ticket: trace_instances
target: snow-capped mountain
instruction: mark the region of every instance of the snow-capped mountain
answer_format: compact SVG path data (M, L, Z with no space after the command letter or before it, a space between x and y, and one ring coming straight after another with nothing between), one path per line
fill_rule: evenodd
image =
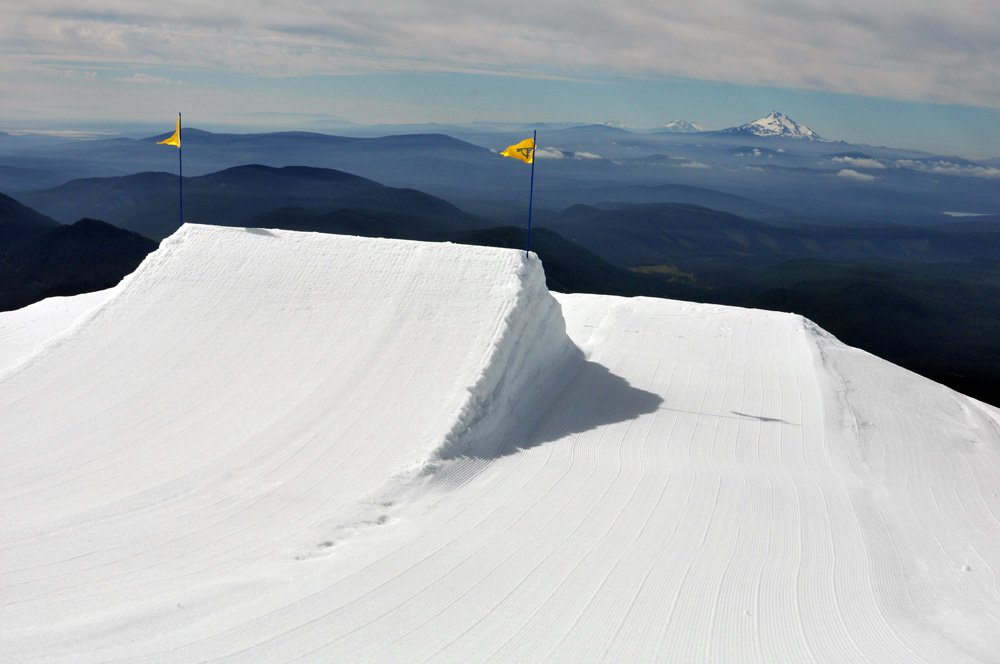
M671 120L661 125L660 130L681 133L693 133L706 131L701 125L684 120Z
M773 111L766 116L749 123L723 130L719 133L748 134L761 137L781 137L800 138L814 140L825 140L804 124L799 123L780 112Z
M599 126L602 126L617 129L629 130L633 130L637 128L636 126L627 124L622 122L613 120L608 120L610 121L606 121L595 123Z

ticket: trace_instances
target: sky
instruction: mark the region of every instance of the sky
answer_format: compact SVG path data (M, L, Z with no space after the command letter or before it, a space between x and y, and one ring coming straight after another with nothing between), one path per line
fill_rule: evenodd
M133 0L36 0L0 4L0 130L43 128L52 131L167 123L181 110L187 126L334 130L349 123L376 124L503 122L613 122L647 128L682 118L713 130L744 123L778 109L828 138L980 158L1000 156L1000 3L992 0L701 0L697 3L657 0L593 3L580 0L474 0L284 1L241 0L149 2Z

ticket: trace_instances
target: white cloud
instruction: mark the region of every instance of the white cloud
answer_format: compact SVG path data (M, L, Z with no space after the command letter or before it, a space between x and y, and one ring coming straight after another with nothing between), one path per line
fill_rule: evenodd
M842 157L835 157L831 160L836 163L844 163L856 168L871 169L884 169L887 167L877 160L870 158L862 158L846 156Z
M1000 178L1000 168L965 164L959 164L943 160L930 161L908 160L897 160L895 163L897 167L938 174L985 178Z
M547 147L538 147L536 149L535 156L540 159L562 159L566 157L563 151L557 148Z
M155 76L143 73L136 73L128 77L117 78L116 80L127 83L148 84L155 84L164 85L177 84L177 82L165 77Z
M615 3L582 3L571 0L445 3L438 0L386 0L379 2L292 0L278 4L262 0L176 1L156 4L117 0L49 0L45 2L7 2L0 9L0 71L28 63L61 62L61 66L86 69L89 63L117 63L133 68L152 65L201 70L212 69L268 76L406 71L469 71L535 76L563 76L578 73L666 76L831 91L910 100L940 101L1000 107L1000 82L995 63L1000 62L1000 3L968 0L873 3L868 0L703 0L698 3L659 3L648 0L625 0Z
M65 69L60 72L64 78L76 80L92 80L96 79L98 75L96 71L83 71L75 69Z
M875 176L859 172L851 169L841 169L836 175L843 178L861 182L867 182L879 179Z
M702 169L711 169L710 165L700 162L691 160L678 165L683 168Z
M582 160L599 160L603 158L600 155L589 152L578 152L567 150L552 146L538 147L536 151L537 158L542 159L564 159L568 158Z
M31 135L58 137L58 138L81 139L108 138L116 136L116 134L111 132L88 131L74 130L48 130L14 130L7 132L14 135L18 135L33 136Z

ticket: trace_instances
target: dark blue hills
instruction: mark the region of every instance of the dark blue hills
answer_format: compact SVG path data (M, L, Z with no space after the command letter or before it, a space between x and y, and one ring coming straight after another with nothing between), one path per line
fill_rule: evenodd
M0 311L19 308L44 298L59 295L70 295L107 288L115 285L124 276L134 270L146 255L156 247L156 243L139 235L94 219L83 219L71 225L63 225L0 193Z
M299 166L275 167L253 164L238 166L205 175L184 178L184 219L191 222L222 225L246 225L261 215L285 208L305 209L311 214L348 211L370 214L395 224L423 224L427 231L439 234L459 229L481 227L483 223L444 200L413 189L388 187L371 180L338 170ZM162 239L180 226L177 176L166 173L146 172L126 176L77 180L49 189L23 193L18 196L28 204L64 222L82 216L96 217L154 239Z

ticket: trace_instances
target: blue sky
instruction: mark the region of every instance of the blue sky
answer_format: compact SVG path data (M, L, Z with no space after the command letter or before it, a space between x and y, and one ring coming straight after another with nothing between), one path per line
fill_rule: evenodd
M882 0L704 0L691 6L648 0L625 0L602 7L576 0L489 1L383 0L377 3L288 1L276 4L257 0L145 4L134 0L48 0L35 3L6 3L0 10L0 130L30 127L58 130L165 123L180 109L189 126L335 130L338 121L369 123L566 122L614 121L646 128L681 118L714 129L746 122L778 109L829 138L920 149L972 157L1000 157L1000 3L975 0L941 2Z

